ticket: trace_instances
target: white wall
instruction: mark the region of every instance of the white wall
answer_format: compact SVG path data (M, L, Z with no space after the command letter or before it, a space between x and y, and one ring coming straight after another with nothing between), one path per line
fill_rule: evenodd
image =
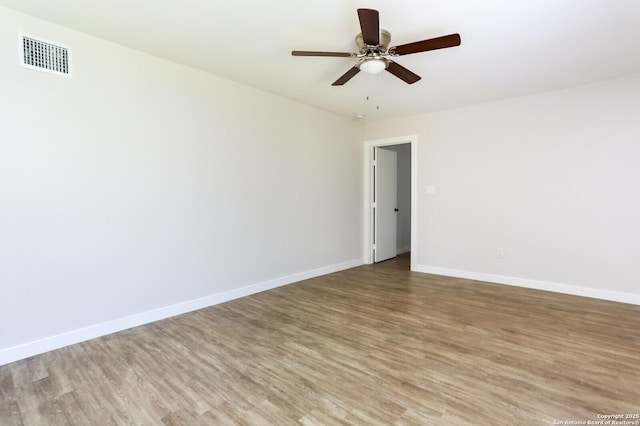
M638 192L640 177L640 74L627 77L520 98L398 119L367 123L365 138L382 138L405 134L418 134L418 237L416 258L417 270L546 289L640 304L640 198ZM425 195L426 185L436 186L436 195ZM497 248L504 248L505 258L497 257Z
M352 121L95 38L0 8L0 286L0 363L126 327L311 276L362 263L362 187L361 130ZM73 54L73 78L59 77L17 66L18 31L70 46Z

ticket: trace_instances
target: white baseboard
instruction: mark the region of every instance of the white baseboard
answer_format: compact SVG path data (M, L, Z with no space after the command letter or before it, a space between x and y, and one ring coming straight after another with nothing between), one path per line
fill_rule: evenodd
M183 302L149 311L78 329L0 350L0 366L46 352L141 325L215 305L246 296L300 281L363 265L363 259L356 259L350 261L298 273L262 282L196 299Z
M635 294L611 291L602 289L586 287L543 281L514 277L483 273L437 267L422 265L415 265L414 271L419 272L461 278L479 281L523 287L554 292L606 300L631 304L640 305L640 294Z

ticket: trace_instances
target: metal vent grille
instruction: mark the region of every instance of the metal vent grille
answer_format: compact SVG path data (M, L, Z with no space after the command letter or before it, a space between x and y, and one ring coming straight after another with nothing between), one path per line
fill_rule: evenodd
M62 75L70 76L70 50L66 47L36 39L22 34L21 39L21 56L20 54L21 63L24 67Z

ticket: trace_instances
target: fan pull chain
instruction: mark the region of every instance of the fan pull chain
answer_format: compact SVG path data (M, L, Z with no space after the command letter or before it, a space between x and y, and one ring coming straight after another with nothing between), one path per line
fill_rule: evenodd
M380 109L379 105L376 105L376 110L380 110ZM368 102L370 99L370 98L367 94L366 99Z

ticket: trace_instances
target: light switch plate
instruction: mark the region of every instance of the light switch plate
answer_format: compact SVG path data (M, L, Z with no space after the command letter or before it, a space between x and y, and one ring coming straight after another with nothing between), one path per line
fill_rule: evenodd
M435 186L429 185L427 185L425 189L426 196L427 195L433 195L436 193L436 189Z

